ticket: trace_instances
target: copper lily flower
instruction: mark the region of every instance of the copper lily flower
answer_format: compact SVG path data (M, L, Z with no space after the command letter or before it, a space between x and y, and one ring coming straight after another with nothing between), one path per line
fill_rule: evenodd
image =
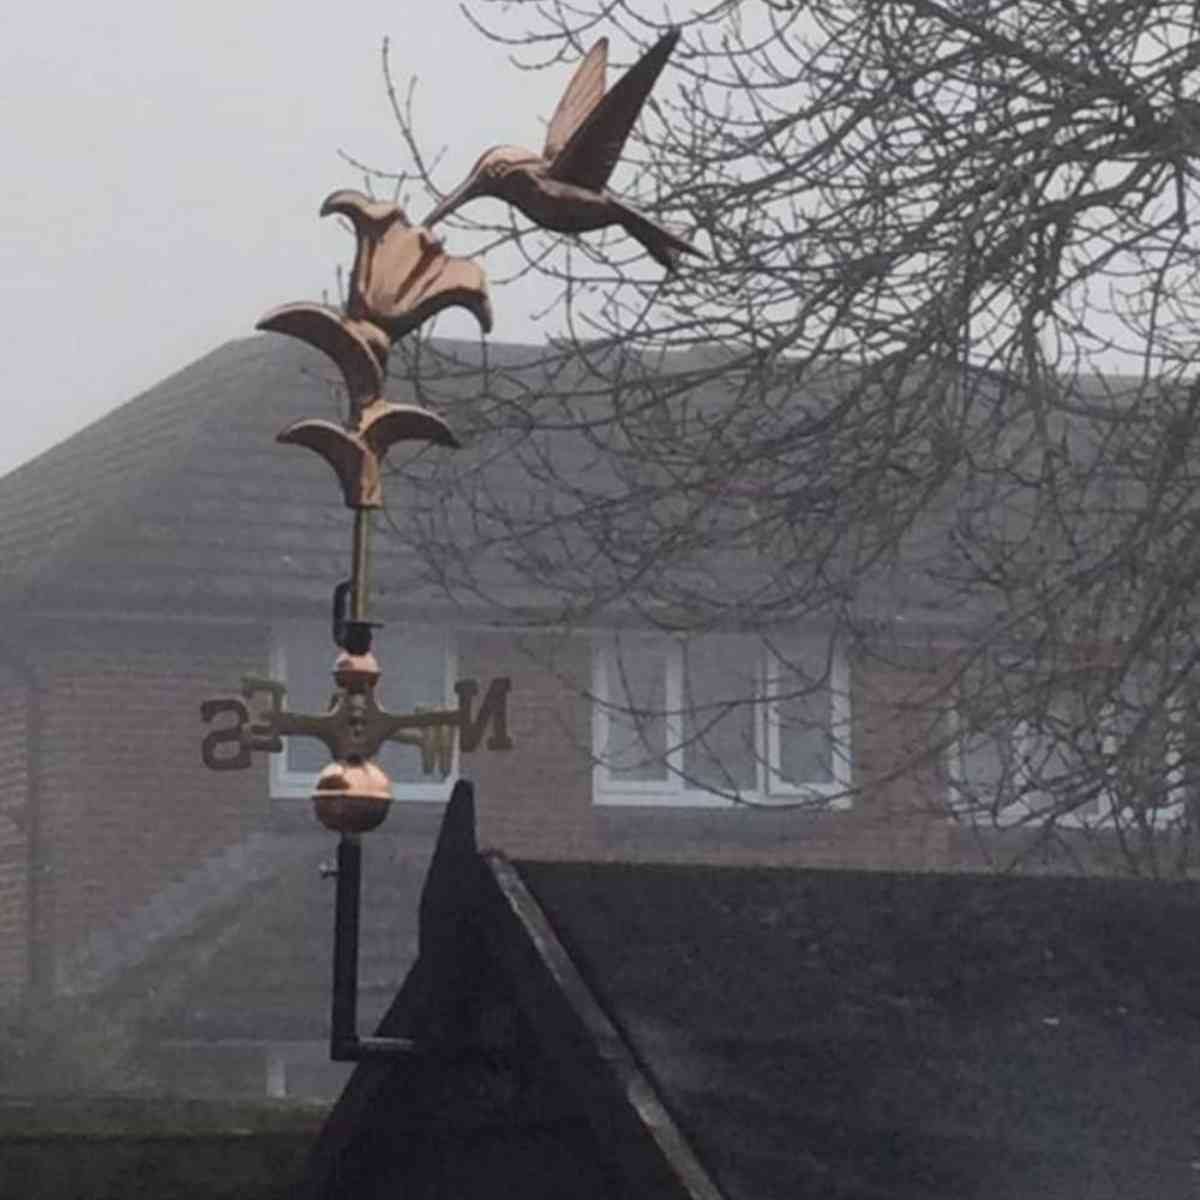
M327 354L341 370L350 398L352 428L365 407L382 398L386 360L391 344L448 306L463 306L474 314L485 334L492 329L492 315L484 272L475 262L446 254L441 244L426 228L412 226L399 205L375 201L355 190L339 190L322 203L321 216L337 213L350 220L356 233L357 245L345 314L324 305L302 302L277 308L259 321L256 328L293 335Z
M321 216L338 213L351 221L358 241L345 313L323 305L304 302L279 307L260 320L256 328L294 336L326 354L339 367L349 393L349 414L344 428L325 420L302 420L277 435L280 442L306 446L322 455L338 475L346 505L357 510L382 506L381 463L390 445L399 440L424 440L451 447L458 444L441 417L418 407L393 404L384 398L386 360L392 343L447 306L462 306L472 311L485 333L491 330L492 316L484 273L476 263L448 255L426 228L411 226L401 206L375 201L355 190L341 190L330 195L322 205Z
M349 219L357 234L357 251L352 271L347 316L377 325L395 341L447 306L463 306L473 312L485 334L492 329L492 314L483 271L475 262L447 255L441 244L425 227L411 227L401 206L372 200L355 190L341 190L330 195L322 205L321 216L337 213Z

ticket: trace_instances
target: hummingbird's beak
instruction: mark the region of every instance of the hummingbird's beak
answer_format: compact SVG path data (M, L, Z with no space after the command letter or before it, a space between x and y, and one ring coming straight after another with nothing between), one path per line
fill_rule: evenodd
M481 176L476 172L454 191L445 197L421 223L425 228L430 229L438 222L480 193L479 184Z

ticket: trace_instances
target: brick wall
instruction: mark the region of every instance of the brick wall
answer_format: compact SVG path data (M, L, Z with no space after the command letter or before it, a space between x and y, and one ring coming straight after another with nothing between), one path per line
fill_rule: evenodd
M727 808L597 807L593 815L593 850L597 858L759 865L931 870L948 866L948 828L935 803L943 787L928 759L913 756L913 747L928 743L927 717L914 702L914 693L926 686L926 676L919 672L884 671L859 663L851 667L852 763L856 796L845 810L740 806Z
M212 773L199 760L201 699L236 689L242 673L266 670L270 631L264 626L93 621L56 624L39 659L46 683L43 703L39 826L44 851L38 876L37 936L63 960L85 940L115 925L271 820L264 755L247 772ZM592 804L591 721L591 647L587 637L519 637L475 630L456 639L460 676L478 679L482 691L497 675L512 678L507 724L515 748L507 753L481 749L463 758L463 772L478 783L480 842L518 857L667 860L934 869L951 865L950 827L930 803L942 786L928 764L905 760L928 736L928 717L912 700L921 672L853 668L854 770L862 794L847 812L596 806ZM0 949L15 976L24 976L21 895L28 849L11 820L0 827L0 894L5 898ZM24 706L11 681L0 695L0 755L10 778L20 781Z
M265 666L265 631L236 626L82 621L55 624L38 659L45 684L40 765L38 939L61 955L99 929L127 916L211 855L231 845L267 818L265 767L217 775L201 765L199 746L204 730L198 710L203 697L236 689L242 673Z
M480 840L482 845L503 850L515 857L586 857L592 845L591 764L586 754L590 743L590 711L579 695L590 683L591 649L587 638L514 638L511 634L467 633L458 637L459 674L479 680L481 691L494 676L511 677L508 724L514 748L507 752L489 751L484 747L463 759L464 773L477 783Z
M585 637L527 637L516 641L509 635L474 633L459 636L460 673L479 679L482 688L496 674L513 678L508 722L515 749L505 754L481 750L463 759L465 771L478 783L481 841L517 857L558 857L934 869L948 865L949 827L936 803L945 788L932 764L912 751L928 742L928 712L917 701L929 683L928 672L855 667L852 672L853 756L856 783L863 791L848 811L824 811L592 805L591 709L585 695L591 684L591 645Z
M246 772L213 773L200 762L200 700L236 689L243 673L266 670L270 634L266 626L93 621L56 624L38 649L39 691L36 895L30 893L28 694L24 679L0 667L0 766L6 786L0 797L0 1006L15 999L30 975L29 932L32 916L48 980L63 981L99 940L142 928L141 916L177 895L196 907L197 883L228 860L235 867L252 834L313 829L307 803L270 807L264 755ZM931 737L927 691L939 681L924 667L907 670L860 661L852 667L853 763L858 795L848 811L593 805L590 723L591 645L586 637L538 638L474 631L456 639L460 676L478 679L482 690L498 675L512 678L507 717L513 751L480 750L463 758L463 773L477 782L480 843L518 857L932 869L987 869L1014 838L969 839L941 814L945 785L936 764L913 752ZM399 811L376 839L380 852L411 853L415 847ZM429 827L418 851L427 853L438 820L437 805L400 806ZM1060 848L1056 857L1025 854L1029 870L1078 870ZM112 962L130 959L113 946Z
M857 805L867 844L855 864L933 869L948 867L951 825L946 816L944 758L936 749L938 738L946 736L936 720L939 698L944 695L946 678L927 666L905 669L868 659L857 664L854 673L853 723L855 780L862 796Z

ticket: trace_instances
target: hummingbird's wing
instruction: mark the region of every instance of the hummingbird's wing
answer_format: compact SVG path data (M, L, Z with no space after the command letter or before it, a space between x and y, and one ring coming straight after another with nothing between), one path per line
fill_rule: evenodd
M565 145L551 161L547 172L550 177L593 191L599 191L604 188L620 156L627 137L680 35L678 27L668 31L591 109L577 126Z
M580 124L596 106L604 95L607 62L608 38L601 38L591 49L578 66L549 123L543 157L548 162L552 162L564 147Z

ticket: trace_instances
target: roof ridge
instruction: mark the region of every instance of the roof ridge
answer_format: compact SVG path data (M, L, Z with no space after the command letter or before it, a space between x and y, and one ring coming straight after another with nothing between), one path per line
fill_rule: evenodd
M518 867L500 851L485 851L482 855L489 887L489 943L507 970L515 993L537 994L542 1039L558 1048L550 1053L564 1076L574 1067L573 1089L599 1132L606 1111L618 1113L620 1140L625 1152L626 1169L635 1172L644 1191L691 1200L722 1200L723 1194L668 1109L659 1087L586 979Z

